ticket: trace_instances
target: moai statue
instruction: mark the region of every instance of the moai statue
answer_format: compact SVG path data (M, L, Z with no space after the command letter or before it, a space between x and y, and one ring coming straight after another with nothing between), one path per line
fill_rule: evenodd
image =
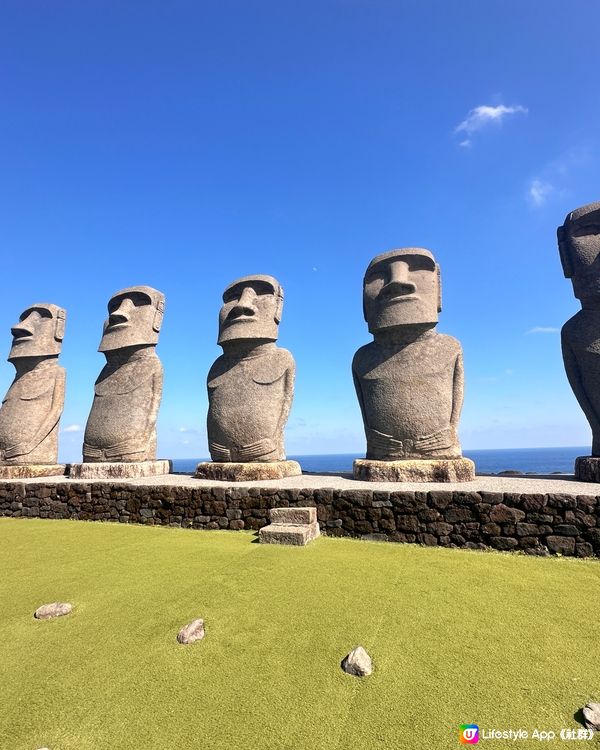
M565 277L571 279L575 297L580 300L582 309L563 325L562 332L562 351L565 370L572 389L591 427L592 433L592 445L591 456L577 457L575 467L576 478L585 481L600 482L600 201L577 209L569 213L563 225L557 229L560 255Z
M156 422L162 394L163 369L155 350L158 340L164 313L164 294L150 287L136 286L118 291L108 302L108 318L105 322L99 351L104 353L107 361L95 384L95 395L85 431L83 450L83 463L71 465L71 476L76 478L137 477L169 473L170 461L156 459Z
M11 329L13 340L8 359L16 369L15 378L0 407L0 478L30 477L65 474L65 465L58 465L58 441L59 421L63 410L65 391L65 371L58 363L65 327L66 314L65 310L53 304L39 303L31 306L22 313L17 324Z
M236 280L225 289L219 320L218 343L224 352L212 365L207 378L209 406L207 423L210 455L213 461L198 464L197 477L235 481L276 478L301 474L298 462L285 460L283 431L288 417L293 397L295 365L291 352L276 346L283 304L283 291L278 281L271 276L255 275Z
M361 409L367 442L367 456L354 462L354 478L375 481L468 481L474 478L474 464L462 457L457 431L463 396L463 365L461 345L455 338L434 332L441 306L440 269L429 251L421 248L401 248L376 256L368 266L363 285L363 315L375 340L356 351L352 365L353 378Z

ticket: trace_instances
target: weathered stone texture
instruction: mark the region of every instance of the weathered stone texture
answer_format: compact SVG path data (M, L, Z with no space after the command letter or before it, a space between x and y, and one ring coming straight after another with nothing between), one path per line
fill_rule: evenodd
M361 677L370 675L373 670L372 661L370 656L362 646L356 646L342 661L341 666L344 671L351 675Z
M456 458L454 459L442 459L428 460L424 459L412 460L401 460L393 461L358 459L354 461L353 470L355 479L365 481L394 482L458 482L471 481L475 479L475 468L472 460L465 458Z
M43 605L37 608L34 614L35 619L45 620L57 617L61 617L71 613L72 609L73 609L72 604L63 602L54 602L52 603Z
M284 431L293 398L295 370L295 364L291 353L276 346L283 305L283 289L275 277L264 275L255 275L237 279L225 289L219 319L219 343L224 352L212 365L207 378L209 408L207 418L208 441L211 458L220 465L231 462L242 464L252 462L285 462ZM233 477L227 477L231 481L242 481ZM258 479L271 478L260 475Z
M290 460L283 461L238 463L240 462L202 462L198 464L195 475L197 478L208 479L215 481L254 481L278 479L301 475L302 471L298 462Z
M177 641L181 644L188 645L204 638L205 634L204 621L202 618L198 618L182 628L180 630L177 636Z
M49 471L46 475L56 474L56 465L58 461L58 441L59 421L63 410L65 391L65 370L57 364L64 335L66 311L54 304L36 303L25 310L12 330L13 340L8 359L16 369L15 377L0 406L0 465L22 466L25 472L27 467L38 465L37 469L33 468L30 474L21 472L20 476L42 476L41 464Z
M356 351L352 364L353 380L362 415L367 445L366 461L355 461L354 476L363 480L407 482L416 481L468 481L475 478L472 462L454 464L447 459L460 459L461 451L457 430L463 398L463 362L461 345L455 338L435 332L441 305L440 270L432 254L427 249L410 247L393 250L376 256L368 266L363 283L363 313L374 340ZM388 467L378 465L389 461Z
M309 508L315 513L322 532L331 536L349 536L437 546L484 549L520 550L528 554L557 553L582 557L600 554L600 508L597 497L557 495L532 496L523 494L451 491L402 491L358 490L222 486L177 486L157 483L151 485L126 482L65 481L0 482L0 516L62 518L185 527L200 529L258 530L269 525L271 510Z
M107 462L72 464L69 471L70 477L74 479L118 479L165 475L170 473L172 465L170 460L161 460L132 462Z

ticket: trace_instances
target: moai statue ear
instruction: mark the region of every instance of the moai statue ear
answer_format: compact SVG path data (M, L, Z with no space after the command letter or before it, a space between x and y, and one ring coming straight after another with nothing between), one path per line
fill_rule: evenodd
M279 324L281 319L283 306L283 292L281 286L276 293L277 297L277 302L274 317L276 323Z
M565 278L571 278L573 275L573 268L570 255L569 241L565 227L563 226L558 227L557 232L558 245L561 262Z
M164 300L160 299L157 303L152 327L154 331L158 333L160 331L162 324L165 306Z
M64 337L65 329L66 313L64 309L59 308L56 313L55 330L54 338L58 341L62 341Z
M438 293L437 304L437 309L438 313L442 311L442 303L441 280L441 274L440 267L436 262L437 286Z

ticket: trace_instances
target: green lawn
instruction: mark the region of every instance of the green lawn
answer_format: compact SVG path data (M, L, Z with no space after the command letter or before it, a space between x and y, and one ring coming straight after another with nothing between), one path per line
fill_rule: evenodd
M573 713L590 699L600 700L600 562L530 557L323 538L302 549L255 544L253 532L215 532L64 521L0 518L0 749L33 750L44 745L53 750L247 750L308 750L458 748L458 724L475 722L483 728L558 729L578 726ZM339 665L346 652L361 643L373 657L375 672L363 680L343 674ZM199 615L205 618L206 639L188 647L176 643L178 629ZM71 616L43 622L31 617L38 606L57 599L75 604ZM598 747L596 739L588 743L482 741L482 747Z

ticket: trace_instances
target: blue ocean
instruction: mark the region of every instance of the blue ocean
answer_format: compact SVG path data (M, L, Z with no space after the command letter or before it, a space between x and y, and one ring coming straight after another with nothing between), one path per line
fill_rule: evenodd
M563 473L568 474L573 473L575 458L582 455L589 455L590 451L589 447L581 447L465 450L464 455L474 461L478 474L495 474L506 471L541 474ZM330 455L290 455L288 458L298 461L305 472L316 473L351 473L353 460L362 456L358 454L332 454ZM173 459L173 468L174 472L192 473L199 461L210 459L204 458L196 459Z

